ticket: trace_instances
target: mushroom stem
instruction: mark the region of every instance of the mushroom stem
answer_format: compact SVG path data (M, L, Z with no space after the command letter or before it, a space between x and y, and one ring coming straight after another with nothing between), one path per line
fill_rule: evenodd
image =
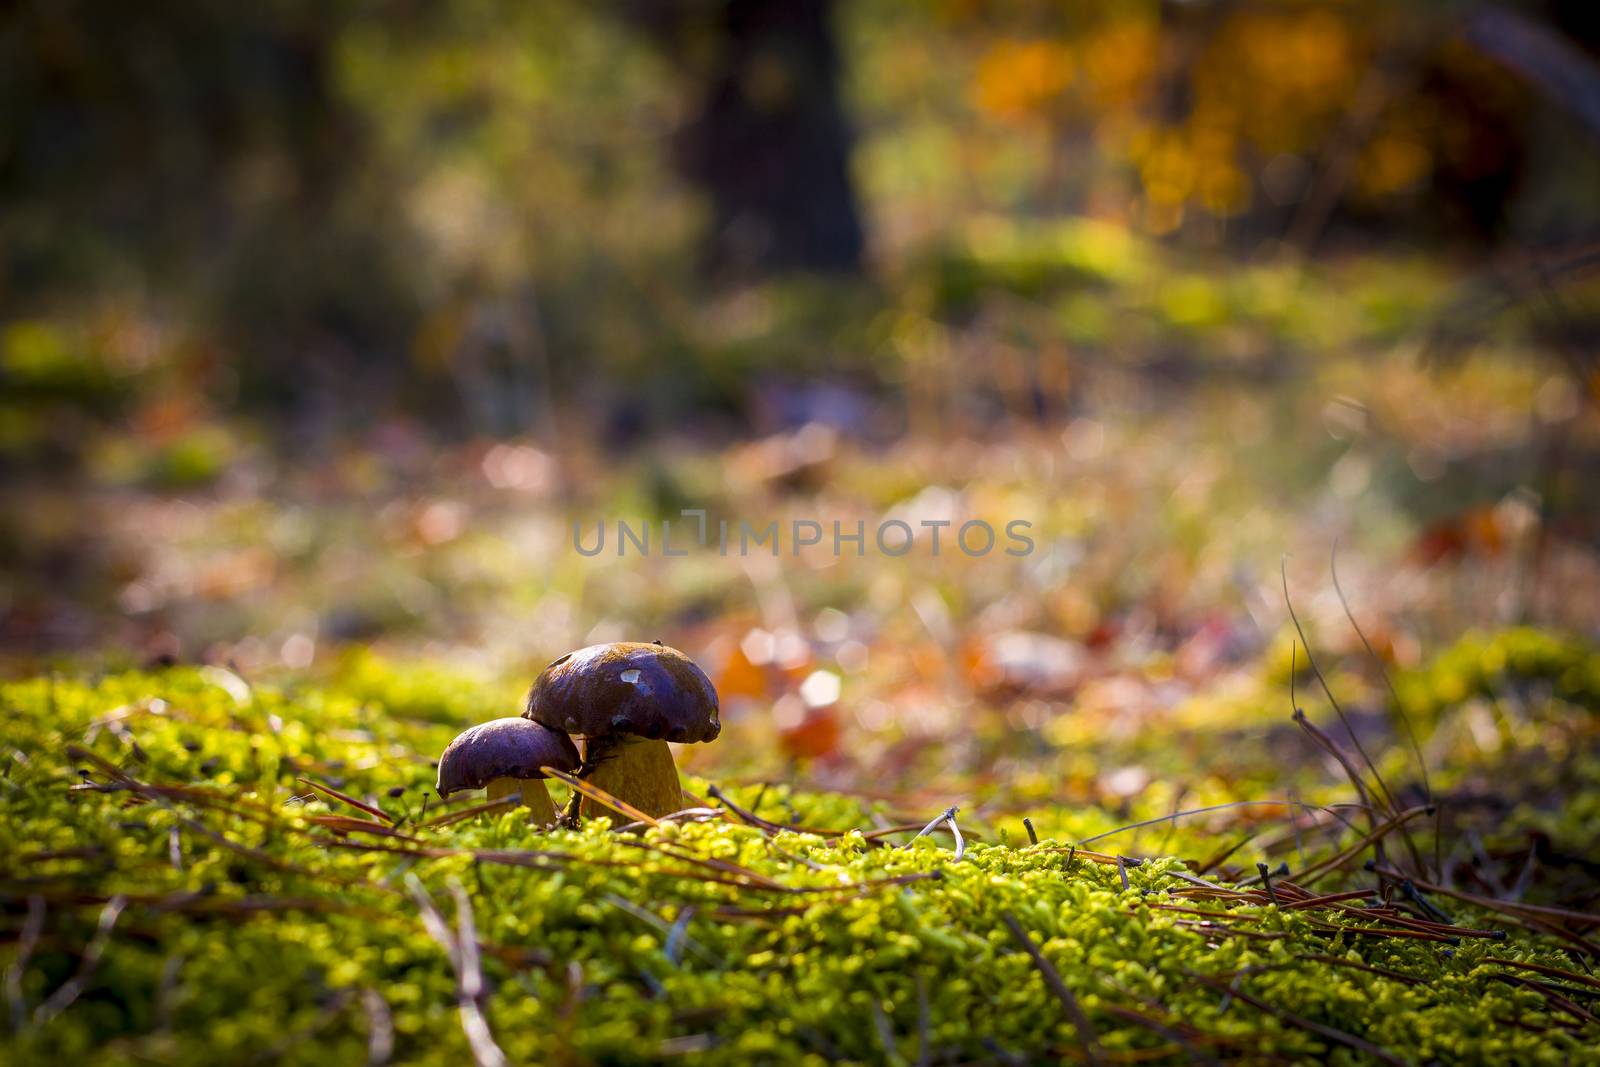
M491 802L520 792L521 804L530 809L530 821L538 825L550 825L556 821L556 814L545 784L539 779L520 779L505 777L492 780L487 787L487 797Z
M652 817L659 817L679 811L684 807L682 789L669 746L666 742L628 735L590 738L586 743L586 760L594 768L587 776L587 781ZM617 812L585 796L580 811L582 818L608 816L616 823L629 821Z

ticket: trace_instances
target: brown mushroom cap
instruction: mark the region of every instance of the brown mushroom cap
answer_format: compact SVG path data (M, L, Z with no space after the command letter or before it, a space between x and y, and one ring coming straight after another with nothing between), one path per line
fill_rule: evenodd
M720 733L718 698L712 682L692 660L676 649L653 643L619 642L587 647L557 659L543 671L530 690L524 715L546 726L592 738L624 734L679 743L695 743L713 741Z
M540 768L548 766L565 771L575 770L581 763L576 747L566 734L523 718L500 718L470 728L459 735L447 746L438 763L437 791L442 798L458 790L480 788L499 778L534 779L547 777Z

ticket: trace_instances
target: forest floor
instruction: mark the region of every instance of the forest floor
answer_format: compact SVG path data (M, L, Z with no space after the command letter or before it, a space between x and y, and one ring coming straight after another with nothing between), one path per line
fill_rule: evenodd
M1590 493L1600 433L1584 382L1520 324L1498 325L1463 359L1443 366L1403 327L1444 291L1426 274L1363 263L1286 282L1269 269L1105 279L1103 323L1070 295L1044 300L1024 257L949 265L930 301L958 302L976 270L990 295L955 328L905 307L870 328L904 356L888 393L849 374L738 368L746 435L672 415L645 449L606 446L595 427L565 422L526 437L443 437L400 415L298 439L192 398L182 377L141 380L95 416L40 405L62 391L49 337L6 335L7 366L37 371L33 399L0 398L0 441L13 474L0 488L5 663L0 900L9 1059L92 1054L98 1063L639 1062L686 1055L713 1062L1358 1061L1595 1062L1600 910L1600 541ZM691 815L621 835L596 824L544 833L515 811L429 797L438 752L465 725L515 712L530 679L555 655L594 641L658 638L693 655L720 689L725 727L718 742L679 750ZM780 551L663 553L661 522L690 530L705 518L784 531ZM883 551L878 527L980 520L1001 535L994 551ZM728 360L752 345L747 307L709 311ZM1076 278L1107 260L1091 232L1062 236ZM652 529L652 551L617 553L616 522ZM819 523L821 544L791 548L795 520ZM1020 519L1034 548L1011 556L1005 530ZM867 539L834 551L832 522Z
M688 1055L705 1062L1277 1062L1321 1058L1352 1062L1594 1063L1596 1006L1593 832L1600 782L1600 657L1527 631L1459 649L1401 690L1455 754L1476 749L1422 793L1391 764L1388 789L1357 802L1302 778L1296 804L1257 802L1117 832L1107 811L991 804L940 813L779 785L687 779L684 815L614 831L627 817L546 832L506 802L431 799L432 759L459 724L456 705L428 701L398 682L392 691L255 687L222 667L113 674L88 683L49 678L4 686L8 754L0 798L8 870L0 886L8 923L9 1061L23 1063L71 1054L104 1063L636 1063ZM1517 701L1498 721L1450 726L1474 698ZM1305 724L1303 741L1333 749L1327 733Z

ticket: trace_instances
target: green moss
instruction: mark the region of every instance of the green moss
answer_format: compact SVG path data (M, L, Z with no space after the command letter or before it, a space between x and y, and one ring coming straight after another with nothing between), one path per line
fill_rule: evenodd
M179 671L77 682L36 679L0 688L7 725L0 783L0 846L11 860L0 884L6 935L0 965L13 978L23 1025L7 1027L0 1059L21 1064L92 1055L95 1063L364 1062L370 1043L392 1028L394 1063L470 1063L450 959L422 925L421 893L454 922L453 885L465 887L482 947L485 1018L511 1062L645 1063L676 1052L710 1063L919 1060L1052 1059L1077 1055L1081 1036L1004 921L1012 915L1055 968L1093 1025L1106 1060L1187 1061L1193 1053L1170 1036L1228 1055L1359 1062L1352 1050L1207 983L1239 981L1241 995L1420 1062L1596 1063L1594 1026L1570 1030L1538 991L1502 980L1512 971L1489 956L1572 968L1558 946L1524 935L1451 944L1341 932L1375 924L1354 913L1188 898L1175 860L1149 860L1126 871L1063 851L970 843L964 860L930 837L903 848L876 847L861 833L767 835L729 822L664 826L639 837L610 833L602 820L577 831L536 834L513 812L434 829L417 825L430 760L460 723L433 723L339 693L247 689L225 674ZM361 815L297 783L305 774L402 816L399 838L363 833L340 837L318 818ZM762 813L818 826L861 825L865 812L845 798L785 794L764 799ZM45 1007L78 970L108 897L127 901L78 997L57 1013ZM30 908L44 919L27 959L18 951ZM1459 907L1460 923L1491 928L1496 916ZM1171 906L1233 912L1220 925ZM1303 958L1334 957L1407 977ZM743 805L756 803L756 790L733 791Z
M1479 698L1494 703L1512 696L1523 700L1531 693L1542 699L1552 698L1593 711L1600 710L1600 654L1591 643L1532 628L1514 628L1488 634L1472 632L1421 670L1403 675L1395 681L1402 707L1409 713L1434 718L1449 709Z
M513 685L496 685L473 673L436 664L399 663L382 658L363 646L349 651L341 659L334 677L338 692L398 715L439 722L462 723L516 714L521 710L523 692Z

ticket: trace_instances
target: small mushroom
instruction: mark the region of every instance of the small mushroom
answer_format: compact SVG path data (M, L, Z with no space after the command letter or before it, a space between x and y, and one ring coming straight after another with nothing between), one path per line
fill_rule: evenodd
M587 781L655 818L683 808L682 788L668 743L695 743L713 741L720 732L717 693L707 675L681 651L656 643L619 642L588 647L565 655L548 666L534 683L528 695L525 716L545 726L585 737ZM580 808L583 817L617 814L586 797Z
M459 790L488 787L488 796L492 801L520 791L522 803L530 809L532 822L547 826L557 820L544 780L543 767L550 766L562 771L574 771L580 764L578 752L570 737L560 731L523 718L500 718L467 729L450 742L439 760L437 790L442 799Z

